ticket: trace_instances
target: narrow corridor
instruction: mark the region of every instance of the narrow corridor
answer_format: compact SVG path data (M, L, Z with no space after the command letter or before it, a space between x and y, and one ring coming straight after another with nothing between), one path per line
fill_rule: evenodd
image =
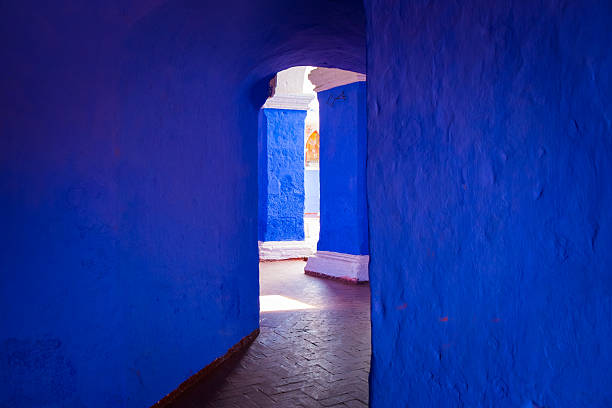
M233 368L211 388L205 389L197 386L185 393L173 404L172 408L213 407L219 408L232 407L366 407L368 402L368 377L371 351L370 336L369 287L352 285L308 276L303 273L305 261L280 261L260 263L261 296L280 295L313 306L313 308L302 310L262 312L260 316L261 333L243 356L233 364Z

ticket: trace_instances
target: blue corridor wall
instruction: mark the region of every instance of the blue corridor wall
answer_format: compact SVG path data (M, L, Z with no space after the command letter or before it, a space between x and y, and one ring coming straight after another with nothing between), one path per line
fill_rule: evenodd
M359 1L282 1L278 0L210 2L141 0L131 2L10 0L1 6L1 54L0 135L0 407L147 407L257 327L257 112L263 103L269 79L279 70L298 65L331 66L365 72L364 16ZM370 390L372 407L421 406L610 406L612 321L612 224L611 57L610 1L530 1L400 2L368 0L368 201L373 353Z
M484 1L442 2L373 0L366 2L368 21L368 195L370 231L373 351L370 400L372 407L612 407L612 318L612 52L612 3L608 1Z
M275 0L211 2L142 0L123 2L60 0L55 2L10 0L1 5L0 33L5 40L0 48L0 227L0 406L25 408L88 407L148 407L258 327L257 178L257 114L266 97L267 83L274 73L293 65L330 65L365 71L364 10L351 1L280 2ZM313 43L300 30L315 34L320 41Z
M330 251L358 255L368 255L368 224L366 194L366 152L367 144L366 121L366 86L363 81L318 92L320 123L320 236L317 249L321 251Z
M304 167L304 123L307 111L265 108L260 111L259 118L258 144L259 148L259 241L291 241L304 239L304 210L305 200Z

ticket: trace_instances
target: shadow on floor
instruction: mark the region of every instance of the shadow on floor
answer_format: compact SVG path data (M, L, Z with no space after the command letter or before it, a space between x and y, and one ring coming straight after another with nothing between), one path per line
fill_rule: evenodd
M168 408L192 408L206 406L217 397L226 382L227 377L238 367L249 349L250 346L236 353L226 360L221 366L217 368L205 379L194 385L184 392L174 401L165 406Z
M260 263L260 295L265 296L279 295L315 306L308 310L274 311L260 313L260 334L247 350L236 355L210 378L181 394L172 404L171 408L284 408L303 407L363 408L368 406L368 381L371 351L370 320L370 291L367 285L352 285L304 275L304 261L281 261Z

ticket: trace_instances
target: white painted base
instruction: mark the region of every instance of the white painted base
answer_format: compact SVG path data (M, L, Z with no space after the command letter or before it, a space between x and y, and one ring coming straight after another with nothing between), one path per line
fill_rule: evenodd
M369 280L369 274L368 270L369 260L369 255L355 255L326 251L317 251L316 254L308 258L308 261L305 267L305 271L317 273L333 277L355 281L364 282Z
M267 241L265 242L259 241L259 256L261 260L276 260L300 258L306 258L312 255L314 251L312 244L306 241Z

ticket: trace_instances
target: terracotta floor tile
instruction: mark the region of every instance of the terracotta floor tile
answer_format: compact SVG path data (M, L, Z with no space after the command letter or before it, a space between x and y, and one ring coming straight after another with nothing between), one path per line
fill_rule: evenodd
M334 281L308 276L303 273L304 261L281 261L260 263L260 295L280 295L313 306L313 309L265 312L260 315L260 335L232 369L228 368L217 386L195 386L173 403L172 408L182 408L199 406L226 407L238 406L243 407L335 407L362 407L367 400L368 390L367 380L370 361L370 295L368 285L349 285Z

